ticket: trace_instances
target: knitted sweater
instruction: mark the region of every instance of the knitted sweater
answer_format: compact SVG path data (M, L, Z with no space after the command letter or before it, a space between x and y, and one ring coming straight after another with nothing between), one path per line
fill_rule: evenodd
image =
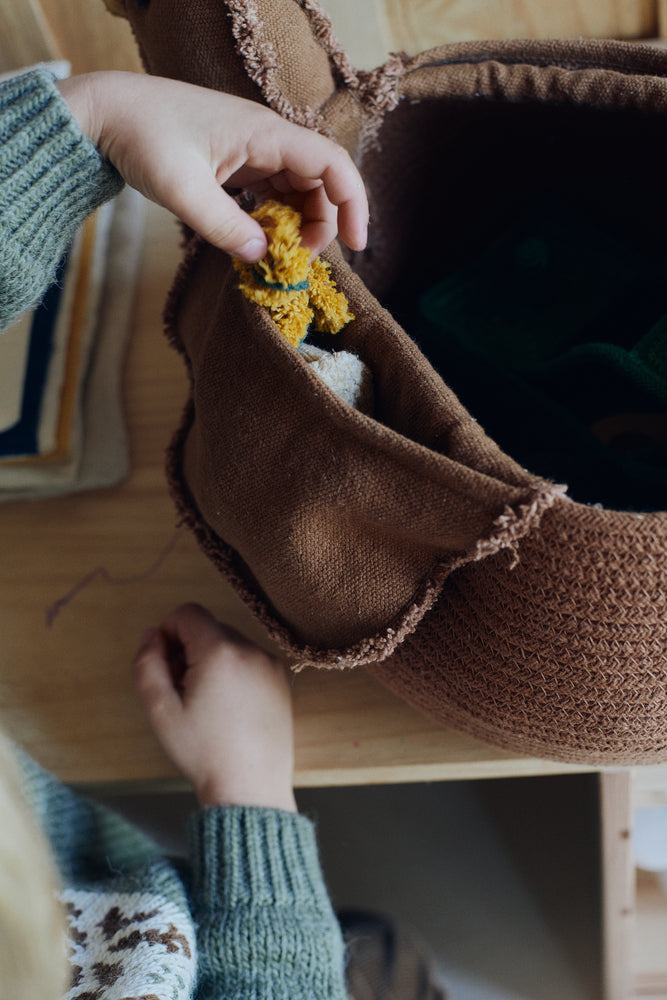
M122 190L123 182L115 168L101 157L92 142L84 136L55 85L51 74L44 70L34 70L0 84L0 331L21 311L35 304L54 277L57 266L80 223L100 205Z
M323 882L312 824L304 816L270 809L233 807L203 809L190 817L190 860L177 862L165 858L153 841L117 814L63 786L21 752L17 751L26 797L53 850L64 888L62 894L70 929L72 985L64 1000L113 1000L130 997L175 1000L345 1000L343 939Z

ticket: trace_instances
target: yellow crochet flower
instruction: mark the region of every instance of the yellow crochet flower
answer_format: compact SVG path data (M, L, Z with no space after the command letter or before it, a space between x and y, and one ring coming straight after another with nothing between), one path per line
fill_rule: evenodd
M239 288L248 299L269 309L275 323L290 344L297 348L306 335L311 323L320 331L335 334L355 317L349 312L347 298L337 290L329 272L329 265L318 257L311 261L310 253L300 242L301 215L291 207L275 201L268 201L251 214L267 232L268 250L264 258L256 264L250 264L234 259L232 263L240 275Z

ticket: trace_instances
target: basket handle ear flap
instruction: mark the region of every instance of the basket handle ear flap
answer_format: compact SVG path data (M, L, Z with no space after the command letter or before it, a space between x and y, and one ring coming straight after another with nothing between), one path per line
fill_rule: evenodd
M320 125L318 111L337 89L329 53L316 37L317 32L326 31L325 15L311 19L310 3L297 0L186 0L122 0L140 49L145 68L149 73L181 80L266 104L289 119L313 126Z
M356 71L335 36L330 19L316 0L186 0L113 0L113 10L121 3L135 35L146 70L152 74L178 79L266 104L287 119L330 135L354 153L361 137L383 113L397 102L397 83L403 63L397 56L375 72Z

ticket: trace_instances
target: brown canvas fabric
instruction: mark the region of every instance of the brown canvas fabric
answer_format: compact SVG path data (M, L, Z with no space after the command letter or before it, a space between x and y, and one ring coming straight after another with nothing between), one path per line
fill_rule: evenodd
M386 308L396 291L457 266L495 238L529 200L556 188L646 246L659 247L667 208L661 175L664 162L667 56L658 50L616 43L480 43L443 47L410 59L397 55L374 73L357 73L337 45L326 17L313 0L191 0L152 0L147 6L125 3L148 70L263 100L282 114L335 136L356 154L369 189L372 221L370 246L364 254L344 255L335 244L325 254L356 318L336 341L336 347L357 353L374 374L374 416L356 413L331 393L280 336L267 314L242 298L226 255L192 237L167 306L168 333L191 372L192 396L169 453L169 478L179 510L206 552L279 642L301 665L366 666L393 690L426 713L507 748L554 758L595 762L642 762L667 758L667 514L603 510L564 496L564 487L526 470L493 442Z
M559 494L555 488L530 476L500 452L447 389L409 339L380 309L351 272L338 282L356 314L368 319L349 327L340 346L356 350L374 373L375 420L349 408L325 388L276 330L270 318L247 303L236 289L236 277L223 255L202 244L182 274L170 308L178 310L178 328L190 331L186 349L197 389L170 466L178 496L186 496L183 512L188 520L196 503L195 525L211 555L255 601L267 626L286 640L282 621L290 623L293 651L317 661L354 665L390 651L435 598L438 588L453 566L512 543L539 521L540 512ZM218 329L220 309L228 332L223 359L210 357L220 344ZM234 399L234 389L252 384L251 396ZM213 318L208 330L202 322L204 313ZM198 422L197 411L208 415Z

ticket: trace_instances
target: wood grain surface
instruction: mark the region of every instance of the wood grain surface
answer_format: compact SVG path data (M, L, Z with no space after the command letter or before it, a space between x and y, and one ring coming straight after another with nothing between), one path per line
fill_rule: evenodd
M658 3L654 0L564 0L558 3L547 0L500 0L491 4L486 0L384 0L384 20L392 49L402 49L413 54L439 44L479 39L546 38L608 38L627 39L648 38L658 35Z

